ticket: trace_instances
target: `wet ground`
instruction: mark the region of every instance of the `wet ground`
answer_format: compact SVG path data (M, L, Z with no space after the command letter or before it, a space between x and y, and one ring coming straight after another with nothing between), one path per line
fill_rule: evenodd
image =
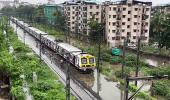
M123 93L118 87L118 83L116 82L111 82L107 81L104 75L100 74L100 89L99 93L102 99L105 100L123 100L122 97L123 97ZM71 75L72 78L73 76L75 80L77 80L84 86L90 90L96 93L97 91L97 74L96 69L94 72L90 73L85 73L77 69L72 65L70 65ZM19 27L17 30L18 35L20 38L20 39L24 41L23 38L24 37L23 32ZM57 65L61 65L60 60L63 59L57 55L55 55L57 56L53 58L57 58L55 60L55 62ZM28 37L30 41L32 41L36 42L35 39L34 39L27 34L26 35L25 39L28 40ZM50 57L49 52L51 55L53 51L50 50L46 48L45 50L49 57ZM65 70L66 68L64 67L69 65L66 64L62 66L61 66L61 70ZM15 27L17 26L13 25L15 29Z
M44 48L44 51L47 56L52 59L52 62L59 66L59 68L63 71L65 71L66 67L69 66L71 71L70 75L81 84L90 91L95 92L96 94L97 90L97 71L95 70L94 72L90 73L85 73L77 69L72 65L66 64L68 63L62 64L61 65L61 60L63 60L64 59L56 54L55 56L53 51L52 51L48 48ZM99 87L100 89L99 94L103 100L123 100L123 91L120 90L117 82L111 82L107 81L104 75L100 74L100 79L99 83L100 83ZM143 57L146 61L147 63L147 60L149 64L158 65L165 61L156 58L156 59L149 57ZM25 42L34 42L34 44L36 44L36 43L35 39L27 34L26 33L26 37L25 37L27 41ZM18 28L17 31L18 35L23 42L24 37L23 32L22 30ZM149 90L150 86L150 82L147 82L147 83L143 89L141 89L145 91ZM139 87L141 84L145 82L139 82ZM15 29L15 25L13 25L14 27ZM35 46L37 45L33 45ZM51 55L52 54L54 55Z

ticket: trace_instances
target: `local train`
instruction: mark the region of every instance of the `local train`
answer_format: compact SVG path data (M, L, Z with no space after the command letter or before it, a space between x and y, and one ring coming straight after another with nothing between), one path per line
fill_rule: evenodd
M40 41L48 47L55 51L56 52L65 59L66 59L76 67L81 70L85 71L90 70L94 70L96 66L95 56L94 58L94 56L89 54L86 52L81 52L83 51L67 43L61 42L56 42L54 37L53 37L49 35L44 35L48 33L46 33L42 31L40 31L40 30L30 26L30 25L13 17L11 17L10 20L14 23L16 24L27 32L38 40Z

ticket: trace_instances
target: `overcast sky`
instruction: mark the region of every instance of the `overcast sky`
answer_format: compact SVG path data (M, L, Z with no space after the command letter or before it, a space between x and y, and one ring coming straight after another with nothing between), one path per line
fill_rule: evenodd
M152 1L153 2L153 6L155 6L155 5L166 4L166 3L170 3L170 0L139 0L139 1ZM47 0L19 0L24 2L31 2L31 3L47 3ZM55 0L56 3L61 3L65 1L68 1L68 0ZM98 1L109 1L109 0L98 0ZM111 0L111 1L118 1L118 0ZM13 0L12 0L13 1ZM119 0L120 1L120 0Z

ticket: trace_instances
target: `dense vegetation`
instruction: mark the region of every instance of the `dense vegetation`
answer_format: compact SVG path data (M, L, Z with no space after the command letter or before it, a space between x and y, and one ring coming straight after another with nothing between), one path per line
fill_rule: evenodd
M7 38L9 39L5 39L4 33L3 35L1 30L0 33L0 52L1 50L0 57L0 71L4 73L4 74L8 74L9 77L10 75L11 87L11 93L19 100L24 100L25 95L23 91L23 87L22 87L25 82L27 82L28 86L30 89L31 94L34 98L36 100L64 100L66 99L64 86L59 82L57 77L56 76L45 64L41 63L39 63L39 59L33 54L31 50L17 39L17 35L14 33L12 28L8 27ZM33 82L33 73L34 71L37 75L37 82ZM8 46L12 46L14 50L14 51L11 55L8 50ZM6 20L3 19L3 25L5 25L6 21ZM24 75L25 76L24 80L20 77ZM0 26L0 29L2 29L2 26ZM72 99L74 99L73 96Z

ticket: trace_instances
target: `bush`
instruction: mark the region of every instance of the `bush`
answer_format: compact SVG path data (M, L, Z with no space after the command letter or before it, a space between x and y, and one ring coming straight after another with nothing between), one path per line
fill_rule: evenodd
M110 62L111 56L112 58L111 54L105 53L103 53L102 57L102 61L103 60L107 62Z
M169 96L170 92L170 81L168 80L161 80L163 81L158 81L154 82L153 89L154 94L164 96Z

